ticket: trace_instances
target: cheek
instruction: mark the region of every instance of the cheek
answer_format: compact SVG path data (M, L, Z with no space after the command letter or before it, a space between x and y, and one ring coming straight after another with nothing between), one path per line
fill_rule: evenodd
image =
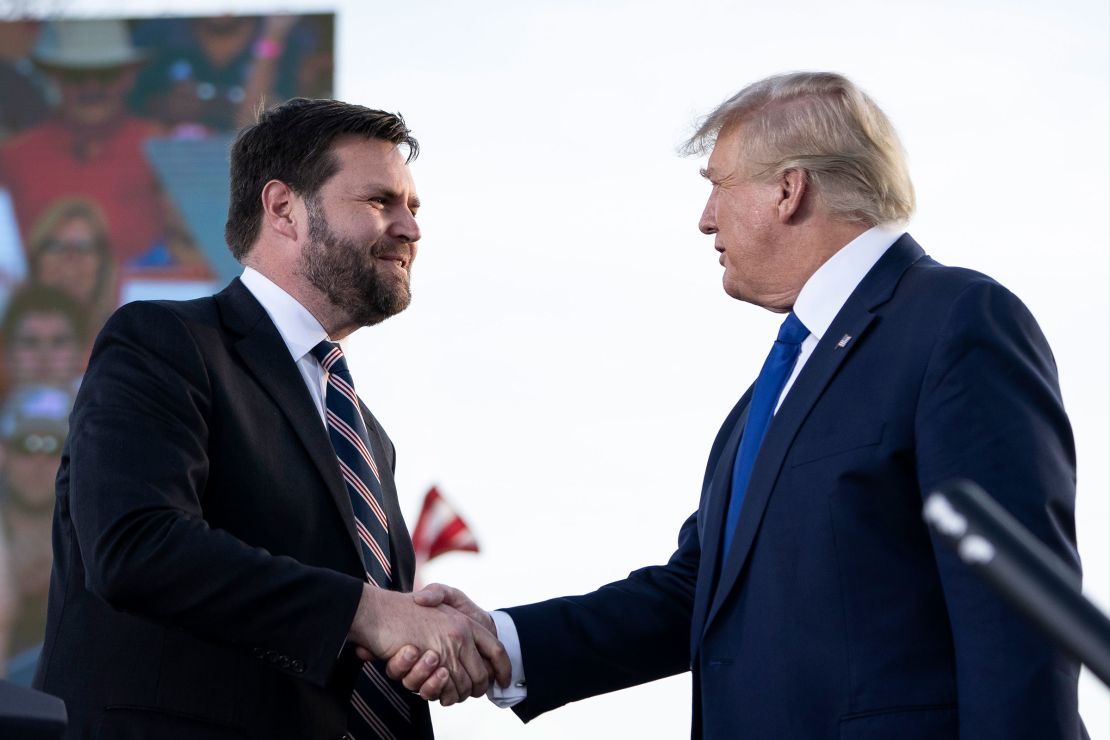
M722 231L726 230L734 234L744 234L749 231L752 218L751 208L740 199L734 198L722 199L718 212L718 226Z
M13 370L24 370L31 367L36 367L42 364L42 360L41 353L32 349L21 348L13 349L9 354L9 367Z
M99 262L99 258L93 255L88 255L81 257L73 262L72 268L75 273L80 275L87 279L94 279L98 272Z
M50 254L40 257L38 264L38 270L40 279L44 284L57 279L59 272L64 263L57 255Z
M68 366L74 362L77 354L77 346L68 344L64 344L50 348L49 352L46 356L51 364L55 366Z

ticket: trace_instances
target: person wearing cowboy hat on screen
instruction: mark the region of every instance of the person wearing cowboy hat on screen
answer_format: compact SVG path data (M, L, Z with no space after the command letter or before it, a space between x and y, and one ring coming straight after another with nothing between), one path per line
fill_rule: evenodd
M142 149L146 140L161 133L156 124L129 114L125 104L145 55L132 45L125 23L114 20L79 21L56 21L44 24L31 58L57 88L60 104L51 118L7 141L0 151L0 183L10 191L24 239L41 214L59 197L84 197L96 203L106 216L115 262L122 263L141 253L164 234L164 212L159 200L160 187Z

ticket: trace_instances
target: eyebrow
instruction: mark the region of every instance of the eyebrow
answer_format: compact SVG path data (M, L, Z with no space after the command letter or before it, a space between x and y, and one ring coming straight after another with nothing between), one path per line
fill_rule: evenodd
M710 181L710 182L714 182L714 173L708 168L701 168L699 171L700 176Z

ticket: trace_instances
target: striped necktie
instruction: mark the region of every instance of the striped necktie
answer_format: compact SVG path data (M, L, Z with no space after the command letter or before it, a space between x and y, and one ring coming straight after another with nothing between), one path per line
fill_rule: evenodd
M388 590L392 583L388 521L382 505L383 497L378 468L371 452L369 438L352 379L340 346L324 339L310 351L327 373L326 406L326 425L351 502L368 582ZM372 661L364 664L355 682L348 722L348 736L356 740L402 740L412 735L411 711L405 699L408 694L400 683L387 679L382 661Z

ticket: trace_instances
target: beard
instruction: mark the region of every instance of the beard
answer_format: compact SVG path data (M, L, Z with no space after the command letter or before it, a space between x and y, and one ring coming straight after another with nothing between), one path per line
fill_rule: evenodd
M310 197L306 201L309 223L309 239L302 252L302 268L305 278L328 298L332 304L347 314L350 320L360 326L374 325L404 310L410 304L411 296L407 275L381 274L375 264L375 257L395 251L388 242L380 240L369 246L352 239L344 239L332 231L316 199Z

